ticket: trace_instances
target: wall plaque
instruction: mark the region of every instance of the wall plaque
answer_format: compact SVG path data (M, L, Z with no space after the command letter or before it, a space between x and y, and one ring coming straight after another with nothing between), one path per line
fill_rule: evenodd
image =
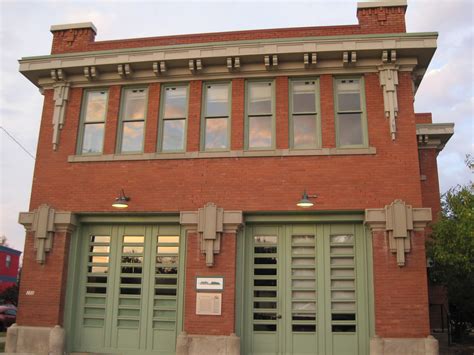
M221 293L197 293L196 298L196 315L221 315L222 295Z

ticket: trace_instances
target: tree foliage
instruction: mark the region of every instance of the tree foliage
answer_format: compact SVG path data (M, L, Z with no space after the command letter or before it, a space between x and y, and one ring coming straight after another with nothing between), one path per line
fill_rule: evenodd
M442 212L440 218L433 226L432 238L428 246L428 255L435 262L430 270L430 278L432 282L447 286L450 309L454 317L460 318L465 322L474 323L474 185L471 181L468 185L453 187L442 196ZM466 164L470 170L474 172L474 160L471 155L466 157Z
M12 304L16 306L18 305L18 301L19 289L18 285L14 285L7 288L0 293L0 299L2 299L4 303L8 303Z

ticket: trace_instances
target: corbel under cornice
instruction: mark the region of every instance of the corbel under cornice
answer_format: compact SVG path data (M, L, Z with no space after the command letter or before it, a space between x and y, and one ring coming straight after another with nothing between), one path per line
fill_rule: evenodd
M242 211L226 211L222 208L217 207L214 203L207 203L203 208L199 208L198 211L194 211L188 212L184 211L180 213L180 224L187 227L190 230L196 230L200 238L200 250L206 257L206 266L211 267L214 265L214 254L219 254L222 236L225 233L237 233L238 229L242 226L243 220L243 216Z
M396 254L398 266L402 267L405 266L405 253L411 252L411 239L414 231L423 231L432 218L431 208L414 208L401 200L394 200L391 204L379 209L365 209L365 224L370 228L372 232L383 231L388 239L390 251Z
M71 212L61 211L57 211L45 203L32 212L21 212L19 215L19 223L25 227L26 231L34 233L34 247L36 251L36 261L41 264L44 264L46 260L46 253L52 250L53 246L53 239L56 232L72 233L77 225L77 220L75 215Z

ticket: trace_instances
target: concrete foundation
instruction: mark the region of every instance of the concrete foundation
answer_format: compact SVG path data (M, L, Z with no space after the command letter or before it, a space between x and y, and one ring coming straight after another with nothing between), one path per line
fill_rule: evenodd
M376 336L370 340L370 355L401 355L399 354L408 355L439 355L439 349L438 342L434 337L430 336L426 338L383 338Z
M178 336L176 350L176 355L207 355L211 354L216 355L240 355L240 338L233 334L229 336L217 336L195 335L190 335L184 332L183 332Z
M15 324L8 328L7 333L5 349L5 353L17 353L43 355L60 355L64 354L65 346L65 332L63 328L59 326L51 327L40 327L18 326Z

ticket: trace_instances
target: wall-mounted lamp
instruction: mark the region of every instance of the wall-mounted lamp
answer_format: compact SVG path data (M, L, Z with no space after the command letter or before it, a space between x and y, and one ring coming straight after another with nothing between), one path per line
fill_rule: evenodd
M130 197L125 196L124 191L122 188L119 197L116 198L114 204L113 202L112 207L119 208L127 208L128 206L128 201L130 201Z
M319 196L315 195L308 195L306 191L305 189L301 199L297 204L298 207L307 208L311 207L315 204L309 199L317 198Z

